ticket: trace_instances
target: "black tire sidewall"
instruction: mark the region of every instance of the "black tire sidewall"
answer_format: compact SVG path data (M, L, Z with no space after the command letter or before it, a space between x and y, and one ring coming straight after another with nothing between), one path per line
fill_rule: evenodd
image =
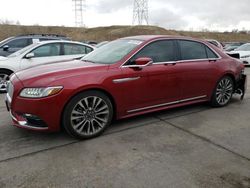
M69 135L74 137L78 139L88 139L96 137L102 134L111 123L113 118L113 106L109 98L103 93L99 91L87 91L80 93L73 97L66 106L63 115L62 120L62 124L64 128ZM86 97L90 97L88 96L95 96L100 98L105 101L108 106L110 115L109 116L108 121L105 125L100 131L95 134L88 136L77 133L72 126L71 123L70 116L71 118L71 113L76 104L81 100Z
M234 90L234 86L235 88L233 80L230 76L223 76L217 83L215 89L214 89L211 101L211 105L214 107L222 107L228 105L228 104L230 101L232 97L233 93L232 91L232 93L230 98L226 104L222 105L218 103L216 96L216 92L219 84L223 79L227 79L230 80L230 81L233 86L233 90Z

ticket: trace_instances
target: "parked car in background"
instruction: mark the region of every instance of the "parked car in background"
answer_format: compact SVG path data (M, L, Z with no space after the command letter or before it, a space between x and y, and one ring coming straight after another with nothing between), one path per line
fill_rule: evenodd
M4 56L5 57L27 46L31 44L36 43L41 41L54 40L68 40L70 39L66 37L61 35L43 34L30 34L26 35L21 35L13 37L8 38L0 42L0 56Z
M235 43L229 43L225 44L224 49L225 51L229 52L234 50L244 44L246 44L241 42L237 42Z
M57 131L63 127L70 135L82 139L92 138L101 134L114 119L120 119L156 111L197 103L209 101L212 106L221 107L227 105L235 91L244 94L245 79L244 66L240 61L230 57L213 45L203 41L185 37L163 36L136 36L115 40L85 56L79 61L48 64L18 72L13 75L8 85L8 92L6 96L7 107L10 111L14 123L17 127L39 131Z
M4 92L6 89L7 81L9 80L9 76L14 72L34 66L41 64L61 61L75 59L80 59L86 54L94 50L94 47L89 45L77 42L69 41L57 40L59 41L49 41L39 42L26 47L14 53L7 57L0 58L0 92Z
M246 65L250 65L250 43L247 43L243 45L228 53L233 54L239 54L240 60Z
M109 41L105 41L101 42L94 46L97 48L101 48L100 47L105 45L109 43Z
M212 39L207 39L205 40L212 44L219 48L219 49L223 50L223 46L222 43L219 42L219 41Z
M91 41L85 40L81 42L94 46L96 46L98 43L95 41Z

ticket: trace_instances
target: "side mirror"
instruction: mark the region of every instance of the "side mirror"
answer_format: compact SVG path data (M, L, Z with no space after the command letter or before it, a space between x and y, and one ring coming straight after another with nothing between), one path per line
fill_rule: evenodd
M9 47L8 45L4 45L3 47L3 51L8 51Z
M28 53L25 57L26 59L30 59L34 57L36 55L32 52L30 53Z
M142 67L147 66L153 63L153 60L151 58L147 57L139 57L141 58L137 58L135 61L135 65L139 67Z
M142 68L150 65L154 62L153 61L151 58L147 57L141 57L139 58L138 58L135 60L133 65L129 65L128 67L130 68L137 69L141 70Z

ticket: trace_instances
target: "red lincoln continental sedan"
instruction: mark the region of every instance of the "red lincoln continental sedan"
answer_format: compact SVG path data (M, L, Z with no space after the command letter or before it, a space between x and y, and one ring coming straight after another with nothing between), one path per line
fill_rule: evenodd
M244 95L246 78L243 64L239 61L230 57L209 43L204 41L185 37L165 36L136 36L115 40L91 53L80 60L43 65L29 69L13 74L7 87L6 103L14 123L17 127L41 131L57 131L63 128L72 136L82 139L92 138L101 134L114 119L120 119L156 111L201 102L210 101L212 106L220 107L228 104L233 94L238 93Z

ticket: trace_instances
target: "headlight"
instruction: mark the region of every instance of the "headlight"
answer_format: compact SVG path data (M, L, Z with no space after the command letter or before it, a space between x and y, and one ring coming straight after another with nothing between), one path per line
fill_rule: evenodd
M63 88L62 86L58 86L54 87L40 88L26 88L21 91L20 95L21 97L32 98L38 98L47 97L53 95L54 95L60 92Z
M241 58L250 58L250 55L244 55L246 56L242 56Z

